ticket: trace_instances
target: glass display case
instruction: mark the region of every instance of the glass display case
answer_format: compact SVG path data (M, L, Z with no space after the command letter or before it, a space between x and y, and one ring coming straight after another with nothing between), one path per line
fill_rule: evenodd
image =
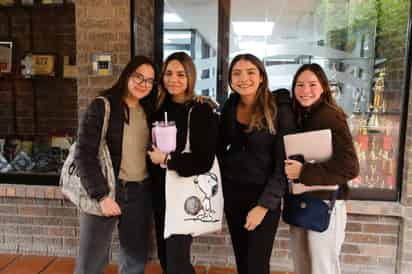
M77 129L77 85L75 77L69 78L67 72L68 61L76 59L75 5L70 1L49 1L46 5L45 1L14 1L5 6L0 3L0 37L5 37L4 41L12 41L11 67L6 72L0 69L0 183L47 185L58 185L61 166L68 152L68 149Z

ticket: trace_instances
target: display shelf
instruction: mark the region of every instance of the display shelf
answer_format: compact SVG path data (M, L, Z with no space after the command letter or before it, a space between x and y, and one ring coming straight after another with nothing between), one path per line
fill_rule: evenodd
M14 0L14 4L8 5L4 5L0 4L0 9L14 9L18 8L23 9L29 9L48 8L60 8L69 6L73 6L75 5L74 1L71 1L65 0L60 4L56 3L50 4L43 4L41 0L35 0L33 4L22 4L22 1L20 1L16 0L15 2Z
M60 174L55 172L9 172L7 173L0 173L0 184L15 184L36 185L59 185L59 180Z

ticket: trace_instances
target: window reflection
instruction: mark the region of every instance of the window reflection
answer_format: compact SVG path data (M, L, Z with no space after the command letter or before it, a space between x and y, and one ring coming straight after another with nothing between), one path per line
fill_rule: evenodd
M163 45L163 55L165 59L172 53L178 51L184 51L192 57L196 66L198 76L195 89L197 94L216 97L217 65L217 0L207 1L173 0L165 2Z
M195 60L198 72L197 93L212 96L219 95L218 101L222 102L226 96L227 82L225 76L225 67L235 55L246 52L254 54L263 60L269 75L269 83L272 90L283 88L290 89L293 75L303 63L319 63L327 74L337 102L346 111L361 165L361 175L350 183L353 191L362 190L366 195L353 194L352 198L381 199L396 199L400 126L401 114L401 97L403 91L406 41L409 4L409 0L304 0L260 0L257 6L256 1L244 0L221 0L218 8L218 0L166 0L165 4L164 41L164 57L177 50L187 51ZM222 75L217 79L217 62ZM227 33L220 33L218 42L218 12L219 14L219 30ZM377 192L386 194L372 196L367 193ZM216 59L217 53L224 55L220 61ZM216 82L220 88L216 92Z
M361 165L361 175L350 183L353 190L362 189L372 189L393 192L396 188L396 180L398 145L400 125L400 109L405 53L405 43L407 26L409 5L407 1L338 0L334 1L320 0L259 1L259 8L248 0L232 0L230 12L230 59L239 53L250 52L263 59L269 75L270 89L286 88L290 89L293 76L298 68L304 63L318 63L323 67L328 76L336 100L348 115L348 119Z

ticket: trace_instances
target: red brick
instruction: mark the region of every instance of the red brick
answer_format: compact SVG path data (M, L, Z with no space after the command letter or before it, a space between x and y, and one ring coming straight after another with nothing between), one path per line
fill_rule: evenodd
M346 240L347 242L358 243L373 243L378 244L379 242L379 236L375 235L366 234L362 234L346 233Z
M367 233L374 233L391 234L395 234L399 233L399 226L392 225L376 224L364 224L363 227L363 231Z
M19 207L18 212L20 215L35 216L46 216L47 214L47 208L43 207L29 207L23 206L25 207Z
M359 245L349 244L343 244L342 249L342 253L360 254L360 249Z
M368 256L350 255L343 255L343 261L344 263L357 264L362 264L367 265L374 264L376 263L376 259L377 258Z

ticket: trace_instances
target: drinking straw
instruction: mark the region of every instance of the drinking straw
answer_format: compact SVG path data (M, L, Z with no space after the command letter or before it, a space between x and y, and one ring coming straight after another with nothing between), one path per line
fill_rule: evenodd
M164 115L165 121L165 125L169 124L168 123L168 119L167 112L165 112Z

